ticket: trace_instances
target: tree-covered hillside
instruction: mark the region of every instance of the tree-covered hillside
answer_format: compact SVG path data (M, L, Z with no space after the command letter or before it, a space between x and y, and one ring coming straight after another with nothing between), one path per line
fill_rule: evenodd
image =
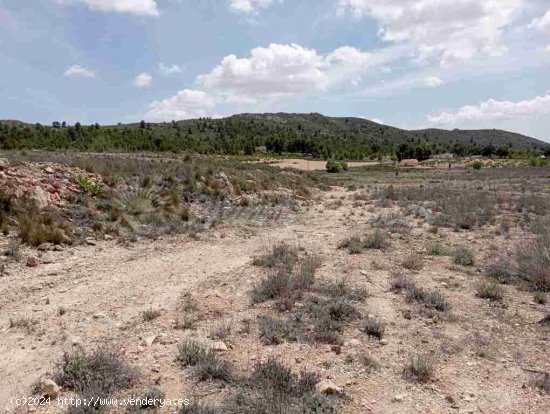
M108 126L75 124L70 126L62 122L55 122L50 126L26 124L18 121L0 121L0 145L2 149L30 149L98 151L185 151L212 154L253 154L258 147L266 147L267 151L274 153L300 153L326 159L361 159L394 154L399 158L426 158L433 154L452 152L459 155L479 154L490 155L507 155L511 152L549 153L550 144L518 134L498 130L450 131L432 129L415 131L409 131L383 125L360 118L342 118L326 117L319 114L280 114L243 114L221 119L206 118L164 123L142 123Z

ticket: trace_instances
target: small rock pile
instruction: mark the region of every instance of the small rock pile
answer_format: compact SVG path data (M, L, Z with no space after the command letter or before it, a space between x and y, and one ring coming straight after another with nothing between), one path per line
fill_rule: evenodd
M0 187L6 195L16 201L26 201L30 202L40 209L52 206L66 209L71 199L83 191L77 180L80 176L94 183L103 184L101 175L89 173L81 169L60 164L50 163L39 164L35 163L21 163L23 164L0 165Z

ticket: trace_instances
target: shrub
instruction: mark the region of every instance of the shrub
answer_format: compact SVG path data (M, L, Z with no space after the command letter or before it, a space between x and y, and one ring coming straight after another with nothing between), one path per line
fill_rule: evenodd
M471 167L475 170L479 170L483 168L484 166L484 165L481 161L477 160L471 164Z
M378 319L370 317L366 319L363 324L363 331L368 335L381 339L385 331L385 324Z
M435 372L435 362L433 358L430 354L421 354L411 357L410 361L404 368L404 377L423 383L430 381L433 377Z
M114 391L128 388L135 379L136 373L122 358L120 354L111 347L106 345L103 345L89 352L79 349L75 351L65 353L61 361L58 365L58 370L54 380L61 386L68 389L73 390L82 395L90 395L98 397L107 397Z
M465 248L460 248L454 252L454 263L463 266L473 266L475 263L475 257L472 251L469 250Z
M538 291L538 292L535 293L534 298L535 303L540 304L546 304L547 302L547 295L543 292Z
M178 346L178 354L176 360L184 367L190 366L194 368L194 374L198 381L214 380L229 381L232 377L230 365L226 362L219 359L213 351L193 341L186 340Z
M333 161L329 161L326 165L326 171L329 173L338 173L342 172L343 168L343 166L341 163Z
M159 317L161 314L160 310L155 310L152 308L146 310L141 313L142 317L142 319L146 322L152 321L153 320Z
M378 228L371 233L366 236L364 240L364 247L367 249L384 249L387 245L387 238Z
M319 381L317 374L305 371L302 372L298 375L294 374L290 368L271 356L267 361L256 363L251 376L251 380L258 386L262 388L267 388L280 394L292 397L300 397L307 393L311 393L315 390L315 386Z
M423 267L423 259L421 255L415 254L409 254L404 260L402 264L406 269L420 271Z
M344 240L344 241L340 243L339 248L344 248L348 249L349 253L352 254L359 254L363 252L364 248L363 241L358 236L354 236Z
M501 283L509 283L514 280L516 275L515 269L515 265L512 260L505 256L500 256L491 260L485 265L484 270L485 275L491 278L496 280Z
M299 329L294 323L288 320L279 319L266 316L259 316L259 332L262 342L267 345L277 345L282 343L286 340L292 342L298 341L299 335Z
M441 244L437 243L432 243L428 249L428 250L431 255L440 256L448 256L449 254L448 250L445 249Z
M298 253L296 247L292 247L285 243L281 243L273 246L263 255L258 257L254 257L253 262L254 265L271 268L283 268L291 271L298 261Z
M533 380L533 386L542 391L547 394L550 394L550 374L548 373L542 373L542 374L541 378L540 378Z
M476 294L479 298L488 299L492 301L497 301L499 302L503 300L504 293L501 286L491 281L480 281L476 287Z
M399 272L394 272L390 277L389 283L390 285L390 291L398 293L399 292L413 288L414 283L406 274Z
M541 291L550 291L550 227L547 225L540 233L535 240L519 246L517 252L518 276L529 284L530 287Z
M444 295L439 292L435 291L428 291L416 286L411 286L407 291L407 298L412 301L413 300L420 303L424 304L427 308L434 309L441 312L445 312L451 309L451 305L447 300Z

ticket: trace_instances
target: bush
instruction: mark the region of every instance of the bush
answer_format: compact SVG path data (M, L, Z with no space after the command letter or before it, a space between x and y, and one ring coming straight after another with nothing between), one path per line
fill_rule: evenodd
M437 243L433 243L428 249L428 250L431 255L440 256L448 256L449 254L448 250L445 249L441 244Z
M128 388L134 380L136 376L136 372L124 361L119 353L108 346L104 345L99 347L92 351L87 353L81 349L70 352L66 352L58 366L58 370L54 380L61 386L70 390L73 390L82 395L101 397L108 397L114 391Z
M363 331L368 335L381 339L385 331L385 324L376 318L367 318L363 324Z
M475 262L475 257L473 252L465 248L461 248L454 252L454 263L463 266L474 266Z
M430 381L433 377L435 372L435 362L433 358L430 354L421 354L411 357L410 361L404 368L404 377L423 383Z
M409 254L404 260L402 264L406 269L418 271L422 269L423 267L423 259L421 255L415 254Z
M176 360L184 367L193 367L195 376L199 381L214 380L229 381L232 377L230 365L226 362L219 359L214 351L210 350L194 341L186 340L179 345L178 350L178 354Z
M399 272L394 272L390 277L389 281L390 287L390 291L398 293L404 290L408 290L414 288L414 283L408 276L403 273Z
M471 165L471 167L475 170L479 170L483 168L484 166L484 165L481 161L475 160Z
M518 276L529 284L532 289L549 292L550 290L550 227L546 226L541 232L534 241L528 242L518 247L517 255L518 271Z
M285 243L281 243L273 246L263 255L258 257L254 257L253 262L254 265L271 268L277 268L292 269L296 264L298 260L298 252L296 247L292 247Z
M296 342L300 336L298 327L292 322L288 320L279 319L266 316L259 316L259 332L262 342L267 345L277 345L282 343L286 340L292 342Z
M479 298L488 299L492 301L497 301L499 302L503 300L504 293L501 286L491 281L482 281L477 284L476 289L476 294Z
M444 295L439 292L435 291L427 291L420 287L412 286L407 291L407 298L412 301L413 300L420 303L424 304L427 308L434 309L441 312L445 312L451 309L451 305L447 300Z
M371 233L367 235L364 241L364 247L367 249L383 249L387 247L386 236L378 228Z
M338 162L330 161L326 163L326 171L329 173L340 173L344 169L342 164Z
M496 280L501 283L509 283L515 279L515 265L512 260L505 256L501 256L491 260L485 265L484 270L485 275L491 278Z
M344 241L340 243L339 247L340 249L344 248L348 249L349 253L352 254L359 254L363 252L364 248L363 241L358 236L354 236L344 240Z

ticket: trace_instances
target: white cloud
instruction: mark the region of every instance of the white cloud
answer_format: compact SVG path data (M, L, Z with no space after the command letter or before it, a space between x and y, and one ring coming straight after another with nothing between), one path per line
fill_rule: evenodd
M159 62L158 68L159 72L164 76L169 76L173 74L180 73L184 70L178 65L174 64L170 66L168 66L161 62L160 64Z
M307 48L294 44L289 45L271 44L267 48L259 47L252 50L249 57L241 58L231 55L224 58L220 64L207 74L200 75L197 79L197 83L207 90L215 90L224 95L233 95L250 97L276 98L326 89L330 85L356 80L370 58L369 54L350 47L339 48L327 55L319 54L316 50Z
M422 80L425 86L432 87L437 87L442 86L444 82L443 82L441 78L433 76L429 77L427 77Z
M178 92L174 97L159 101L154 101L150 107L145 119L158 120L177 120L209 116L215 107L217 102L215 98L202 91L186 89Z
M229 7L233 10L238 12L247 13L252 13L256 12L260 9L266 9L275 3L282 3L282 0L229 0Z
M278 99L296 97L327 90L328 88L346 85L357 85L361 80L361 75L370 67L371 55L354 48L346 47L339 48L328 54L321 54L314 50L294 44L286 45L272 44L267 47L260 47L253 49L248 57L240 58L234 55L227 56L211 72L197 76L196 83L200 90L191 91L187 90L181 91L174 97L153 104L155 108L147 114L152 118L177 118L198 115L205 116L221 105L229 106L239 105L252 106L261 103L272 103Z
M542 17L534 19L529 26L532 28L535 28L546 32L550 34L550 8Z
M73 65L68 68L64 73L65 78L66 77L76 77L93 78L95 77L95 73L91 70L82 66L78 65Z
M157 4L157 0L55 0L56 2L61 4L77 2L81 2L87 4L90 9L106 12L112 12L127 13L142 16L150 16L157 17L160 15Z
M531 118L535 118L541 115L546 115L550 114L550 92L545 95L536 97L530 100L526 100L517 102L505 101L498 101L493 99L489 99L476 105L465 105L456 112L443 112L436 115L428 115L428 123L448 127L464 125L468 126L481 125L498 121L504 121Z
M359 0L338 0L338 11L340 15L350 14L358 18L369 17L377 20L380 26L378 35L385 41L412 44L420 58L436 56L444 66L460 61L472 59L479 55L493 55L500 54L506 49L501 40L503 29L519 15L526 0Z
M147 73L144 73L146 72L138 74L134 80L134 86L142 88L147 87L151 85L153 79L151 75Z

